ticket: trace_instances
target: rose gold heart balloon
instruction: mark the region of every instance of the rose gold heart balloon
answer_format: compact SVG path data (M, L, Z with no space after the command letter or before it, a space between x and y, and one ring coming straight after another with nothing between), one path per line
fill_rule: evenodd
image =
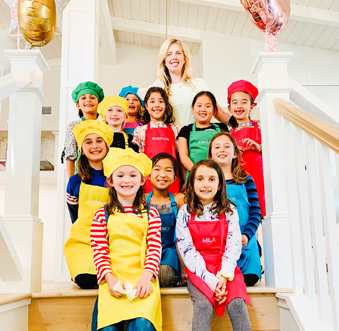
M20 29L24 36L27 41L31 43L31 47L35 46L40 47L47 45L53 38L55 33L56 23L56 8L54 0L19 0L18 5L18 18Z
M265 32L266 36L265 41L265 51L276 51L275 47L276 41L275 37L280 31L284 29L288 21L290 14L290 0L240 0L252 22L260 29Z

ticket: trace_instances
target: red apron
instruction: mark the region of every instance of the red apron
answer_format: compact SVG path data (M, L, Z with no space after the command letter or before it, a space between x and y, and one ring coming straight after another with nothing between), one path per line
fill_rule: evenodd
M174 157L177 161L176 153L175 142L175 136L170 124L165 128L150 128L150 122L149 122L146 129L145 134L145 147L144 152L151 160L153 156L159 153L167 153ZM180 185L178 169L176 171L177 178L174 182L169 188L169 192L174 193L180 193ZM152 191L153 187L149 179L147 179L144 188L144 192L148 193Z
M261 209L261 216L265 217L266 213L265 200L265 193L264 182L263 167L262 154L256 151L250 150L245 150L242 155L244 163L241 167L250 174L254 181L257 189L260 207ZM248 138L255 141L256 143L261 144L261 133L256 122L251 120L254 127L252 128L243 128L236 132L235 133L235 128L230 135L236 140L238 146L245 148L247 144L243 143L244 139Z
M206 269L215 275L220 271L222 263L222 259L225 249L228 230L228 223L226 220L224 212L218 221L195 221L196 215L192 215L188 225L195 248L203 258L206 264ZM191 272L186 268L186 272L190 280L209 300L214 307L218 316L222 318L225 308L229 302L236 298L241 298L249 304L252 305L247 294L243 276L238 266L236 266L234 273L235 273L233 281L227 281L226 289L228 292L226 302L220 306L214 299L214 293L203 280Z

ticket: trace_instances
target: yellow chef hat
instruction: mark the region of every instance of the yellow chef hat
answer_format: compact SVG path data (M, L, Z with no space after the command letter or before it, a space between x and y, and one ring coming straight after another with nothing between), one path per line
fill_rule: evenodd
M131 166L137 169L143 176L147 176L151 173L152 167L152 162L145 154L141 153L136 153L133 149L129 148L125 149L117 148L110 148L109 152L104 159L103 162L104 175L109 178L113 172L117 169L121 167L126 165Z
M101 101L98 107L98 112L104 122L105 120L105 116L107 109L112 108L110 107L116 106L121 107L125 112L127 116L128 114L128 110L129 106L125 98L124 98L117 96L111 95L109 96L104 98L102 102Z
M96 134L103 138L109 148L113 141L113 132L112 130L107 124L100 122L96 120L85 120L80 123L73 128L73 132L79 148L81 148L83 141L87 135L92 134Z

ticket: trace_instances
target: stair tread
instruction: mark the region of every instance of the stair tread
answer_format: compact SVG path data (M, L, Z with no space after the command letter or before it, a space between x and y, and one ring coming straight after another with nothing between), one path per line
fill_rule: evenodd
M23 294L18 293L14 294L10 293L12 294L0 294L0 306L1 306L15 302L21 301L22 300L29 299L33 296L29 293Z
M76 284L69 282L61 282L57 283L52 281L44 281L42 284L42 291L38 292L32 293L32 298L62 297L91 296L98 296L98 290L83 290L79 288ZM281 293L292 293L294 289L290 288L281 288L271 287L265 286L265 282L261 282L256 285L252 287L247 287L247 292L250 294L263 294L268 293L272 294ZM187 287L176 287L174 288L161 288L161 295L188 295Z

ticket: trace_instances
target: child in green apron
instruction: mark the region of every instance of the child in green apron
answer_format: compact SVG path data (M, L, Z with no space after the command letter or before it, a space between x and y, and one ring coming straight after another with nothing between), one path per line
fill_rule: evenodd
M239 223L242 235L242 253L237 263L243 273L246 286L252 286L256 284L261 277L261 264L256 236L257 229L261 220L261 214L257 190L253 180L240 166L242 160L240 151L234 138L228 133L219 133L213 137L210 143L208 153L208 157L217 162L223 171L226 180L227 194L228 198L236 205L239 217Z
M172 194L169 192L169 188L176 179L177 162L172 156L166 153L159 153L152 158L152 171L150 177L151 182L153 186L153 190L148 195L146 200L148 204L158 210L161 220L161 230L162 252L159 273L159 282L161 287L169 287L179 285L179 282L187 286L187 276L184 270L186 268L180 268L180 264L183 263L177 252L175 242L175 230L177 215L178 211L184 203L184 195L180 193Z
M200 91L194 98L192 104L192 112L194 115L196 123L190 124L182 128L178 137L178 143L180 159L181 162L187 171L186 180L188 177L189 172L195 163L199 161L207 158L208 145L214 135L222 131L227 132L228 130L227 125L220 123L211 123L212 117L216 114L217 108L217 103L213 94L208 91Z
M85 120L96 120L98 116L97 112L98 104L103 100L104 96L103 90L100 86L93 82L88 81L79 84L72 93L72 98L78 109L78 114L81 119L68 123L66 130L65 140L64 147L61 157L62 164L66 158L66 166L68 177L69 178L74 175L77 171L76 166L76 162L79 156L79 148L73 133L73 128L78 124Z
M123 149L132 148L135 152L139 152L138 146L132 143L133 136L128 134L124 132L124 128L128 115L128 110L129 106L127 102L124 98L118 96L110 95L112 96L105 97L98 107L98 112L101 117L102 121L106 123L113 130L114 134L114 138L111 147L121 148Z

